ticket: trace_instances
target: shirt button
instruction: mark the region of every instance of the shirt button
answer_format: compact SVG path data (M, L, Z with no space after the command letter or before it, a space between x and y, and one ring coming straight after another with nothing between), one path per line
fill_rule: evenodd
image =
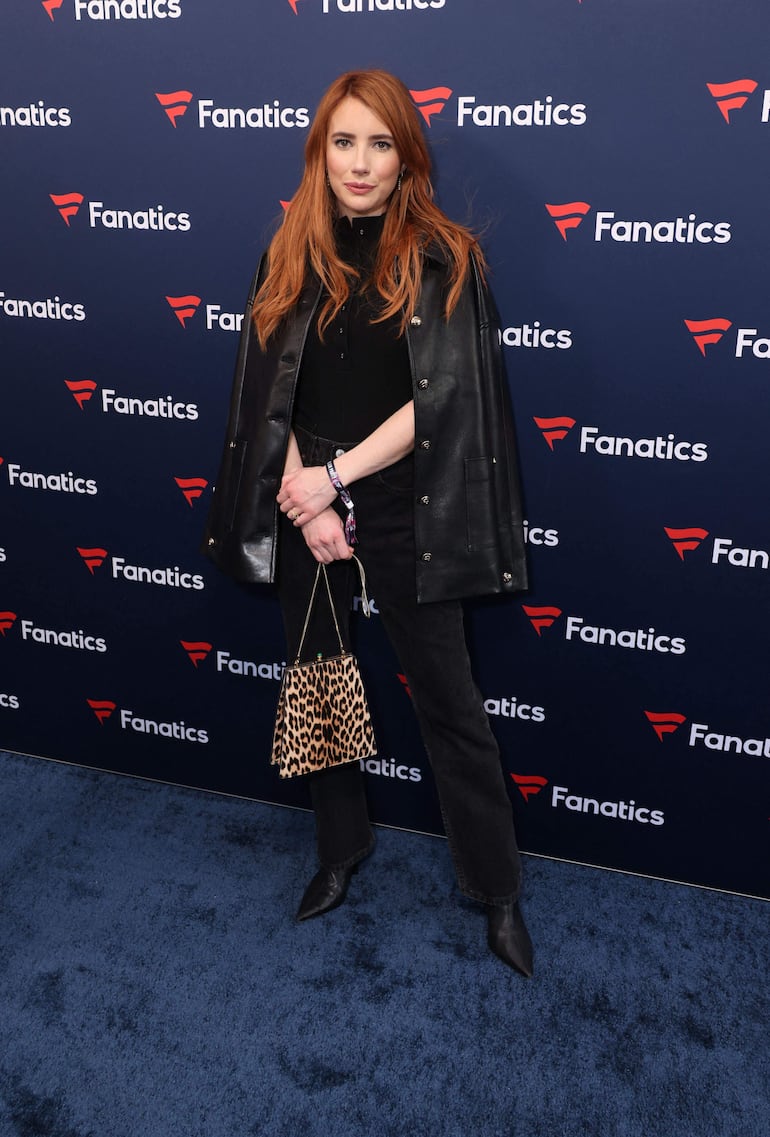
M432 554L429 552L424 552L421 556L421 560L425 562L429 562L431 560Z
M416 327L421 326L422 321L420 316L415 315L411 317L410 322L411 326Z
M429 384L429 380L427 378L423 378L419 380L417 385L420 390L424 390L428 388Z
M512 574L509 572L504 572L502 576L503 582L507 584L507 583L511 583L512 579Z
M420 446L423 450L429 450L431 447L431 443L429 439L425 439L421 441Z
M231 440L229 444L229 448L232 449L236 448L237 443L233 440Z
M425 505L429 505L430 503L430 497L427 495L423 495L420 499L421 504Z
M207 542L208 546L212 546L216 544L215 538L211 537L210 537Z

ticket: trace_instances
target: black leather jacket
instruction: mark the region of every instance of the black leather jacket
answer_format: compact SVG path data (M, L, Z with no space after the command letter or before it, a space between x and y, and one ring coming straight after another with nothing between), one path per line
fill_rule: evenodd
M526 587L526 569L514 437L507 384L504 376L495 307L474 263L457 307L448 323L443 314L447 266L441 251L433 247L425 254L421 294L407 333L413 385L416 429L414 503L417 601L426 602L513 591ZM203 551L226 573L244 582L273 582L276 568L277 502L292 417L295 390L306 335L322 294L318 279L311 273L295 309L262 352L249 313L267 267L263 257L251 288L242 329L223 456L203 540Z

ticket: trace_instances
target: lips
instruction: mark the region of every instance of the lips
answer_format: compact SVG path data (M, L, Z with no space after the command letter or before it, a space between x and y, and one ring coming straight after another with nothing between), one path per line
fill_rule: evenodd
M364 183L345 183L345 187L350 191L357 194L361 194L369 192L375 188L375 186Z

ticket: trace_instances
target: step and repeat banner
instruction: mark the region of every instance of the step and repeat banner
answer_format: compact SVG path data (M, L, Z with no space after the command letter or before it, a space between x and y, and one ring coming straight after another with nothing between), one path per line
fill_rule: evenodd
M448 214L483 231L520 438L532 583L528 594L469 605L468 628L478 682L501 749L522 846L536 853L770 897L770 772L768 434L770 378L770 62L767 0L621 0L32 0L7 0L0 16L0 144L2 148L0 298L0 747L290 805L307 805L303 783L281 783L267 762L284 649L276 602L268 589L244 589L216 573L198 550L219 456L243 305L254 266L297 185L307 127L323 88L344 69L379 65L396 72L410 88L434 156L438 199ZM404 678L378 624L375 595L372 621L354 617L381 748L367 766L373 817L390 825L441 833L440 816Z

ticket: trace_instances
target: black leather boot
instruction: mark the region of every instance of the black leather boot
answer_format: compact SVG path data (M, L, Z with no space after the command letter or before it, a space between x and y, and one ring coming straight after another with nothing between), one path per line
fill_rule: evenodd
M332 910L342 904L346 896L351 877L359 867L355 864L346 868L338 869L320 868L307 886L296 915L298 921L306 920L323 914Z
M517 901L499 905L487 905L488 925L488 945L492 952L505 963L528 978L533 976L533 947L518 902Z

